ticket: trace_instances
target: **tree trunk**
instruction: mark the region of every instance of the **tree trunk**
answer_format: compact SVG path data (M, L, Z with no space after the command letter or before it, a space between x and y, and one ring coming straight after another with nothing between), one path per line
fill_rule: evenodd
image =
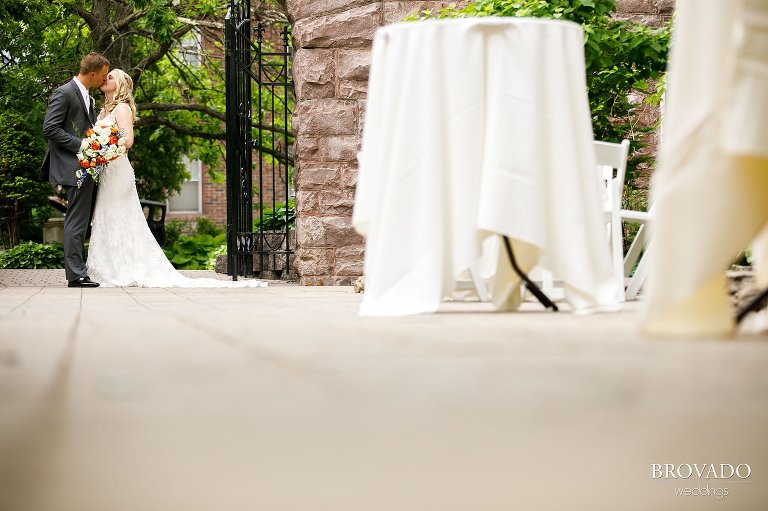
M116 33L113 26L126 18L134 12L132 4L128 2L115 2L111 0L93 0L93 18L91 24L93 46L94 50L104 55L110 62L110 69L118 68L127 71L131 68L131 50L130 37L123 35L120 30Z

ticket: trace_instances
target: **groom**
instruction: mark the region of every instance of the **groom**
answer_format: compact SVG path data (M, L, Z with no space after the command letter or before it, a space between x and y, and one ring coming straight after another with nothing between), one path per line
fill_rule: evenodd
M64 225L65 272L69 287L98 287L99 284L90 280L86 273L86 266L83 254L85 237L88 229L94 196L94 181L87 178L79 189L76 184L76 171L79 167L77 156L86 130L92 127L96 120L93 100L89 95L88 90L102 85L106 80L109 70L109 61L100 54L93 52L82 58L78 75L54 91L50 98L43 126L43 130L48 142L40 177L44 181L63 186L66 192L68 204Z

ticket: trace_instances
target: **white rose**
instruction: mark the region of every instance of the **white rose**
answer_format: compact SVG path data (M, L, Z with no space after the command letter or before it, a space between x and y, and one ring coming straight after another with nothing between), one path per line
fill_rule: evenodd
M118 146L123 147L125 146L125 140L124 138L120 138L118 141Z
M82 139L80 147L81 151L88 147L89 145L87 139Z
M107 135L99 135L97 139L99 143L103 146L108 144L109 142L109 136Z

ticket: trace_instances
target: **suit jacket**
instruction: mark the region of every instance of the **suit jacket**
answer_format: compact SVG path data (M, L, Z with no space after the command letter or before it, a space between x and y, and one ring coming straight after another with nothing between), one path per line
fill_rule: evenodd
M76 154L79 150L86 130L93 126L96 120L93 105L91 105L91 116L74 79L55 90L50 98L43 126L43 130L48 142L44 160L40 175L40 180L62 185L76 186L77 181L75 173L79 166Z

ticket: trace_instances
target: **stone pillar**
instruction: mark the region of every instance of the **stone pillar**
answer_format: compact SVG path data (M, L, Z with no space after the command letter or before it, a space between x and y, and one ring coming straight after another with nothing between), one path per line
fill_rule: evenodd
M617 0L617 18L622 19L626 19L652 26L658 26L667 21L672 17L675 5L675 0Z
M297 233L296 266L303 285L350 285L363 271L364 239L352 229L351 219L357 173L356 155L360 145L372 40L376 29L385 24L400 21L408 15L421 9L437 9L459 2L439 1L302 0L288 0L287 7L292 20L295 57L293 66L296 96L296 107L293 118L293 129L295 133Z

